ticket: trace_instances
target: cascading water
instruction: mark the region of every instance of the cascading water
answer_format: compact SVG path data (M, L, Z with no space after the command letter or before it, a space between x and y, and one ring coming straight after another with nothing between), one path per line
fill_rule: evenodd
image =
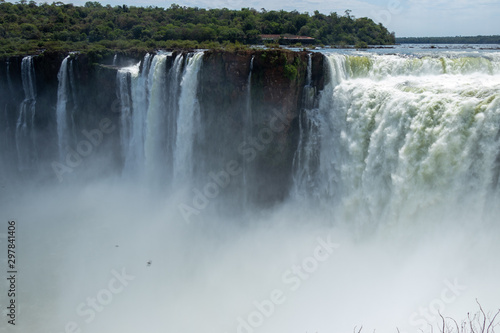
M8 103L5 98L0 104L1 111L0 122L0 151L5 153L0 154L0 170L6 170L10 169L14 166L10 165L9 167L9 162L12 154L7 155L8 147L12 145L12 141L8 139L10 139L10 135L12 130L9 120ZM10 62L8 59L6 62L6 70L5 74L6 80L6 90L8 94L12 96L14 92L11 78L10 69ZM0 183L3 183L7 175L0 175ZM17 152L17 146L16 148L16 154Z
M194 168L193 148L195 137L200 125L199 105L197 97L198 77L198 73L202 64L203 52L198 52L186 59L187 63L184 72L180 86L181 90L179 100L179 114L177 122L177 134L175 143L174 162L174 174L175 182L179 184L188 184Z
M10 92L14 91L13 90L13 87L11 75L10 70L11 65L9 60L7 60L6 65L6 71L7 85Z
M181 86L180 85L183 73L184 63L184 57L182 53L179 53L175 58L172 67L169 71L168 76L168 99L167 103L168 111L165 116L167 121L165 126L166 132L164 135L166 142L164 146L167 163L164 169L164 172L168 179L172 180L174 176L174 159L176 147L177 129L177 125L179 114L179 102Z
M320 127L323 120L319 109L316 104L316 91L312 84L312 59L311 54L308 54L308 60L306 78L306 84L303 89L303 95L302 108L299 117L299 140L293 161L294 177L293 195L299 198L306 195L321 196L321 193L313 193L321 187L322 180L316 177L317 170L319 163L319 156L318 152L321 147L321 138Z
M124 157L124 164L123 173L129 177L135 176L143 174L145 157L144 153L145 129L146 114L148 105L148 76L153 57L149 53L144 56L143 61L131 69L131 85L130 90L132 93L132 105L133 113L131 114L130 139L128 143L123 143L126 147L126 153Z
M12 81L11 74L11 65L9 60L7 60L6 63L6 70L7 92L9 95L13 95L15 91L14 88ZM6 102L2 105L4 116L3 115L5 123L2 124L6 134L11 132L10 123L11 122L7 121L9 117L8 118L7 102ZM8 140L4 140L4 145L5 143Z
M117 71L117 96L120 101L120 138L122 153L123 158L124 156L124 164L127 165L127 157L131 155L129 154L133 122L133 110L132 87L132 80L136 79L139 71L139 63L135 66L121 69Z
M68 70L69 82L69 89L71 92L71 103L72 105L69 119L70 133L69 135L73 143L77 141L76 127L75 118L78 111L79 100L78 99L78 89L75 74L74 65L75 61L70 61Z
M68 66L68 62L71 62L69 55L63 59L58 74L58 83L57 98L56 113L57 131L59 155L60 161L64 161L68 153L71 143L74 142L73 121L73 117L69 110L69 100L72 95L71 88L72 80L69 73L72 67Z
M323 200L332 200L335 196L337 210L342 212L338 218L352 221L353 217L365 222L384 221L389 224L401 221L413 221L417 215L423 218L462 214L480 216L487 207L487 198L491 196L494 176L497 171L496 161L500 147L498 125L500 121L500 98L499 62L483 57L469 57L463 58L405 57L394 55L353 56L335 54L326 56L330 80L321 94L319 109L301 122L301 138L297 155L297 167L296 186L304 192L319 191ZM456 209L466 203L466 213Z
M35 73L33 65L33 56L27 56L22 59L21 66L21 76L24 95L24 99L19 108L19 115L17 120L15 138L16 136L16 145L18 156L18 168L21 170L25 170L33 168L36 164L37 160L37 150L34 124L36 107L36 96Z
M163 109L163 99L164 95L161 90L161 86L165 84L165 66L166 54L152 55L147 53L142 62L130 67L120 69L117 74L117 91L121 104L120 116L121 122L120 137L124 163L123 174L129 177L142 177L146 171L151 173L154 166L153 160L156 158L154 150L158 148L158 141L163 136L157 132L157 138L151 137L163 123L158 124L159 118Z
M255 56L252 56L250 61L249 72L247 82L246 100L245 121L249 126L246 127L251 127L252 125L252 98L251 93L252 75L254 63L254 60Z
M245 114L244 119L244 128L243 139L246 143L252 134L253 123L252 110L252 94L251 96L252 88L251 90L252 82L252 76L254 61L255 56L252 56L250 62L250 68L247 81L246 102ZM246 163L246 159L243 164L243 204L247 205L249 200L248 195L249 184L251 175L251 168L252 164L247 162Z
M172 57L172 53L163 53L153 56L147 54L141 64L119 70L117 76L117 94L121 103L121 143L124 159L124 174L138 176L145 175L157 184L164 186L171 185L176 158L188 158L193 144L197 116L197 103L196 98L197 76L201 61L202 51L185 60L189 63L184 66L182 53L176 56L171 67L167 69L167 58ZM178 166L177 175L184 173L188 169L192 169L192 162L190 166ZM185 116L178 116L181 110Z
M149 102L146 115L145 152L145 169L146 175L157 183L164 183L161 179L163 175L162 172L167 162L164 153L165 142L163 139L163 130L166 125L166 121L165 113L172 111L166 109L167 98L166 91L166 81L167 71L166 64L167 56L173 55L171 54L159 54L154 57L151 66L148 79L148 91L149 95L148 102Z
M72 120L74 110L84 110L83 102L90 89L73 74L86 71L78 57L61 62L58 93L49 86L36 88L31 57L23 60L21 71L24 96L21 110L30 116L31 100L37 99L37 131L39 162L36 183L24 174L0 168L0 213L4 221L17 218L20 255L18 311L21 330L59 332L72 328L90 333L113 332L200 332L204 333L349 332L363 324L363 331L392 332L431 332L429 324L440 327L441 315L459 320L477 309L476 297L486 311L498 309L500 265L496 257L500 249L498 237L500 150L500 56L490 52L471 54L443 52L421 55L411 49L412 55L395 55L342 51L330 54L292 54L307 62L307 73L298 65L297 80L281 77L281 67L265 68L271 52L234 53L148 54L136 65L117 69L106 64L87 76L111 87L114 81L121 114L117 114L104 107ZM83 135L74 147L91 147L82 167L71 165L72 181L63 183L41 171L53 158L52 146L73 140L74 128L85 129L97 139ZM17 147L0 146L14 157L18 151L30 152L32 140L23 141L19 125L16 129ZM262 204L256 201L275 185L291 191ZM300 107L284 99L282 105L273 104L275 95L292 96L303 87ZM88 99L90 107L96 101L112 106L114 94L107 92ZM40 111L57 109L57 130ZM21 100L15 94L13 111L5 108L15 125ZM12 62L12 92L21 91L17 71ZM179 202L190 207L190 221L179 213ZM238 150L245 139L253 142L244 146L246 155ZM1 151L2 165L13 163ZM264 144L265 134L273 131L273 139ZM282 173L287 175L275 183L271 178ZM159 186L166 191L142 191ZM8 84L0 84L3 98ZM102 119L110 120L108 126L100 125ZM316 64L324 63L323 75ZM42 145L49 147L43 156Z
M306 79L306 86L311 86L312 82L312 56L310 52L307 56L308 58L307 66Z

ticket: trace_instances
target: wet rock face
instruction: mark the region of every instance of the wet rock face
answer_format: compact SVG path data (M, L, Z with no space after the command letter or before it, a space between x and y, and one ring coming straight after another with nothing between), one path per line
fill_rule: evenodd
M219 157L214 161L224 161L235 155L239 162L252 170L247 181L252 183L253 193L249 194L252 202L261 205L269 205L284 198L289 189L291 182L293 158L298 138L298 117L301 106L303 87L306 81L308 56L306 52L293 52L278 50L252 50L236 52L206 52L200 78L199 94L203 120L206 125L205 129L212 129L205 133L206 145L202 144L202 150L207 156L206 160L210 160L214 155ZM322 67L322 57L314 56L314 62ZM317 73L313 73L313 82L321 80ZM210 166L214 169L220 166L215 162Z
M75 125L76 141L80 140L81 131L95 126L95 122L105 116L112 119L118 119L117 108L113 106L116 101L115 91L116 71L91 65L86 54L73 54L71 62L71 68L73 75L72 85L74 86L74 92L67 106L73 110L72 115ZM50 162L56 159L58 149L57 144L57 132L56 111L58 87L58 74L62 61L69 54L60 52L46 53L33 57L34 81L36 96L33 137L36 142L36 147L39 163L32 172L36 172L40 174L52 174L50 167ZM0 147L1 151L8 156L9 164L15 174L17 169L16 164L17 157L16 146L16 128L18 124L21 104L25 97L22 78L21 67L22 57L11 57L0 60L0 122L0 137L4 143L5 147Z
M312 86L316 88L316 91L320 91L324 88L325 80L324 71L325 73L324 65L325 67L324 61L324 57L322 54L318 53L313 53L311 54L312 60L311 68L312 72Z
M256 72L255 85L255 90L252 95L256 112L257 138L264 139L259 136L270 129L274 132L275 138L262 152L258 157L256 163L256 174L258 175L256 180L257 190L255 194L255 200L261 204L270 203L280 200L288 193L291 182L293 158L297 142L298 127L296 121L301 107L302 91L306 78L307 57L306 53L298 53L274 51L262 51L256 54L255 63Z
M194 153L200 162L195 172L202 183L208 172L220 170L230 161L234 160L246 168L248 177L235 182L231 186L238 188L244 182L252 182L249 200L258 205L270 205L284 198L291 184L293 158L298 140L298 117L301 109L303 90L307 76L308 53L279 50L245 50L241 51L206 51L199 74L198 93L201 127ZM73 54L71 58L72 84L74 89L67 107L74 109L73 118L77 135L83 130L91 129L103 118L111 119L118 127L120 123L120 107L116 92L117 66L136 64L140 58L119 55L114 67L111 59L103 60L103 64L92 64L87 54ZM37 94L35 122L39 153L46 160L54 159L57 154L57 129L55 112L57 103L58 73L62 62L68 53L43 53L33 58ZM15 130L20 104L24 97L21 75L21 56L0 60L0 121L5 128L1 132L1 139L9 145L15 145ZM312 80L318 91L323 87L323 58L321 54L312 54ZM113 148L112 159L120 162L119 131L115 131L111 140ZM167 70L171 67L178 50L167 62Z

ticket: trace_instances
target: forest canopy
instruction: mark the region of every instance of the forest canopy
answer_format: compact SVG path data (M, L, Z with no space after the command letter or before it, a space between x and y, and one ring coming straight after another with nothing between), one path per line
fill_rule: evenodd
M216 48L230 43L243 44L261 43L260 34L288 34L312 37L316 44L335 45L381 45L394 44L396 37L381 24L377 24L368 18L355 18L347 10L343 16L333 12L328 15L315 11L311 14L305 13L246 8L240 10L191 8L172 4L169 8L102 5L98 2L88 2L83 6L77 6L60 2L38 4L33 1L22 0L15 4L0 0L0 55L21 54L43 49L52 50L121 49L140 48L199 47Z

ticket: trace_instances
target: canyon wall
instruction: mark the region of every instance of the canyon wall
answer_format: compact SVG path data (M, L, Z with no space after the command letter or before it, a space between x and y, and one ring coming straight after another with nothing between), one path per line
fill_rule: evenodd
M310 85L321 91L324 81L323 58L321 54L280 50L247 50L243 51L205 51L202 56L195 87L182 87L188 64L194 53L185 51L133 56L120 55L93 64L86 54L45 53L37 56L15 57L0 60L0 113L2 164L4 179L9 177L53 181L61 180L61 170L68 166L65 155L85 150L85 144L78 146L104 120L110 120L113 130L100 142L92 147L92 156L100 156L100 174L114 173L124 168L126 156L124 145L124 108L123 89L131 93L129 102L149 105L141 112L138 106L131 113L143 112L146 128L156 121L165 142L176 136L177 130L170 120L147 119L147 113L179 113L178 104L182 98L191 98L192 107L199 107L199 123L191 152L197 156L193 174L201 187L211 172L222 170L229 161L234 161L244 169L240 180L230 183L234 188L251 181L253 185L246 195L248 201L260 205L268 205L284 199L291 185L293 159L298 141L298 116L303 105L304 85ZM145 78L151 64L162 55L166 57L164 67L158 68L162 73L153 73L143 85L144 102L138 101L132 94L131 74L125 74L121 84L119 71L126 72L134 66ZM151 102L153 85L158 85L161 98L154 107ZM84 169L92 164L93 158L82 157L78 168ZM171 83L174 67L180 73L178 80ZM183 90L191 89L191 96L181 95ZM65 140L61 143L61 131L67 131ZM165 179L170 185L176 183L171 179ZM61 126L61 111L65 124ZM67 62L64 69L62 65L65 57ZM169 164L164 160L166 173Z

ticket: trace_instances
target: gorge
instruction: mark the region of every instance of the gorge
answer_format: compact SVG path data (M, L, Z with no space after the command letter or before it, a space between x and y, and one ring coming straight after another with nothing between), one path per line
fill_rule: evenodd
M54 53L0 59L0 185L2 219L17 219L19 226L23 315L21 332L42 327L45 331L64 332L69 322L86 332L344 332L364 324L367 330L418 332L440 324L439 312L460 320L476 310L475 298L493 315L498 307L498 214L500 210L500 53L492 51L374 50L327 50L320 52L260 49L239 51L201 50L116 55L93 64L85 53ZM107 284L125 271L131 277L118 293ZM97 299L100 306L92 309L88 299Z

